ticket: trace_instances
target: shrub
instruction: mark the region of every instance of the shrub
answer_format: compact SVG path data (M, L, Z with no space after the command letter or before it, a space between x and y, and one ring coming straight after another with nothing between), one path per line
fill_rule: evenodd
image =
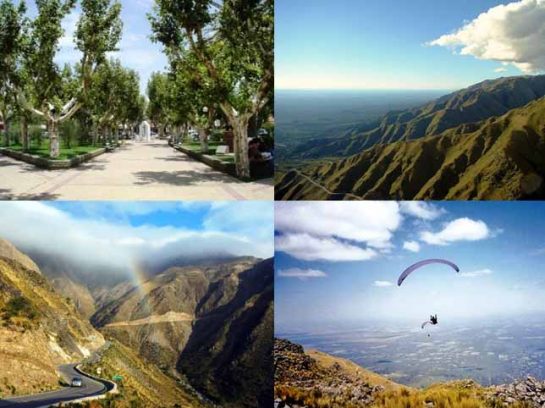
M25 318L31 320L36 319L38 315L37 311L28 299L22 296L18 296L9 300L2 310L4 319L7 320L12 320L15 318Z

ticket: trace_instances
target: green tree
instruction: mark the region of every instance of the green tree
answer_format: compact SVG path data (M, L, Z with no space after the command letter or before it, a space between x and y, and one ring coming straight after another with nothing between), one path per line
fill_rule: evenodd
M111 137L113 133L117 144L118 131L120 127L135 126L133 125L143 117L143 106L139 86L139 77L135 71L125 68L121 64L119 60L111 60L102 64L95 73L93 83L89 92L89 99L93 120L95 125L95 129L105 135L112 142Z
M10 122L17 112L16 89L17 85L21 82L20 60L24 49L26 37L26 31L28 27L28 21L25 16L26 10L25 2L21 2L17 7L11 0L2 0L0 3L0 120L4 122L5 145L10 145L9 134L9 130Z
M118 1L104 0L81 0L81 16L78 22L75 37L76 48L83 54L77 69L78 86L76 91L63 80L63 73L54 61L59 41L63 34L62 21L75 6L75 0L36 0L38 15L31 23L30 44L25 60L25 67L29 74L29 79L33 85L30 92L20 92L19 96L27 109L46 121L50 138L51 149L50 153L51 157L58 157L59 151L58 129L59 125L73 116L82 106L96 70L105 61L107 52L116 51L121 37L122 23L120 19L121 6ZM71 91L67 104L67 89Z
M171 84L166 74L155 72L151 76L148 82L147 91L149 102L147 109L147 116L155 125L159 130L160 137L163 137L165 128L168 124L168 116L167 112L169 107L170 88Z
M192 57L197 63L192 68L200 76L199 82L212 91L213 99L210 105L217 103L234 130L235 161L238 175L244 177L250 177L247 139L249 122L267 103L272 95L274 84L274 7L273 0L225 0L220 3L210 0L156 0L155 12L150 17L155 40L162 43L174 69L177 61Z

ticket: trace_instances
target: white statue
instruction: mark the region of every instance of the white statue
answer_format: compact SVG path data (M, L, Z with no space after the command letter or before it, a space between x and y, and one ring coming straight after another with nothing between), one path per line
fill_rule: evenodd
M139 141L151 142L151 127L148 121L143 121L140 125L139 129L139 133L137 139Z

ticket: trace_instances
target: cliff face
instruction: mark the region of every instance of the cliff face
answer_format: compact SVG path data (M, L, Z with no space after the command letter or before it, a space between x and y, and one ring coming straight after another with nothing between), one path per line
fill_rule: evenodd
M523 107L512 110L502 116L491 118L478 123L466 124L447 130L440 134L411 141L404 141L376 146L361 153L345 159L305 168L302 172L305 176L295 172L287 173L276 187L276 198L285 200L353 198L357 196L365 199L506 199L545 198L545 97Z
M268 407L272 401L273 377L272 363L273 323L273 293L274 269L273 260L269 259L252 265L215 282L209 286L207 292L196 307L196 320L189 340L178 360L178 369L186 375L197 389L201 390L226 407Z

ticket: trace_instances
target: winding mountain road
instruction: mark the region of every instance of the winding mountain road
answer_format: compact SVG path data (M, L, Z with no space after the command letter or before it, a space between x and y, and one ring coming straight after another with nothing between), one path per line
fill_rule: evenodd
M19 408L40 408L63 402L68 402L90 397L101 395L111 390L112 386L106 382L102 383L87 376L76 369L76 364L67 364L58 367L58 370L63 378L70 384L72 378L79 377L82 379L82 387L67 387L63 389L34 395L17 397L0 400L0 408L8 407Z
M345 196L347 196L355 200L363 200L363 198L352 193L348 192L342 193L344 192L334 192L330 190L326 187L320 184L307 175L296 169L293 169L289 171L295 173L295 174L309 182L315 186L321 189L331 196L338 196L341 198Z

